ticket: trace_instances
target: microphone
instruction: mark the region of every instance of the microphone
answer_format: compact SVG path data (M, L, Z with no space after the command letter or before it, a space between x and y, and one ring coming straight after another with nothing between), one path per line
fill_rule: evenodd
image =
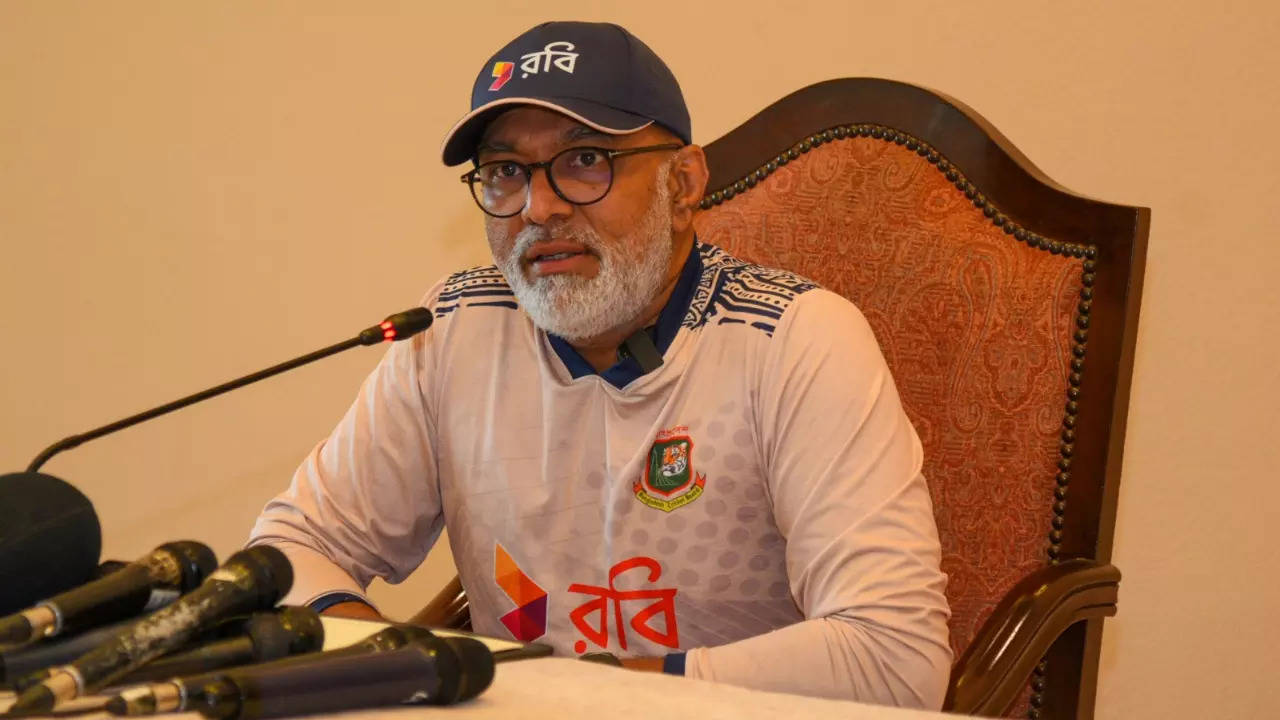
M198 675L172 678L164 682L129 688L110 698L104 707L107 711L116 716L136 716L193 710L204 701L204 687L224 676L226 672L217 671ZM257 670L298 665L322 658L369 655L403 648L412 642L435 636L428 629L412 626L392 626L383 629L352 645L320 653L297 655L253 666Z
M270 608L290 589L293 579L292 567L284 554L274 547L263 545L236 552L198 587L172 604L148 616L69 664L52 669L47 680L22 692L8 711L10 715L44 714L64 701L94 692L152 659L185 643L191 636L226 616Z
M192 541L178 541L162 545L137 561L86 584L43 601L24 611L0 619L0 643L24 644L42 637L53 637L66 632L75 632L133 616L148 609L155 590L173 590L184 593L198 586L218 564L213 551L205 545Z
M243 635L213 641L190 650L160 657L126 676L123 681L132 683L178 677L227 667L261 663L291 656L319 651L323 645L324 629L318 613L306 607L288 606L277 612L256 612L243 622Z
M82 655L132 624L131 620L99 628L68 638L53 642L36 644L21 648L0 651L0 684L9 683L13 689L19 691L43 681L48 675L45 668L67 663Z
M0 613L6 615L89 580L97 567L101 550L101 528L92 504L84 494L58 477L34 472L0 475L0 507L3 517L0 527Z
M107 560L101 562L93 572L91 576L90 580L95 580L124 568L129 564L123 561L115 560Z
M325 631L318 614L308 608L288 606L277 612L262 612L212 628L211 633L221 637L189 650L164 655L124 677L121 682L138 683L155 679L170 678L231 666L269 661L288 656L321 650ZM71 661L106 641L133 623L126 622L86 633L66 642L42 645L12 653L0 653L0 681L11 676L13 690L21 692L46 680L52 674L46 668ZM231 633L225 632L226 627L236 628ZM234 638L224 636L239 633Z
M388 316L382 323L363 330L355 337L243 377L117 421L84 433L67 437L51 445L34 458L26 470L33 474L54 455L92 440L227 392L357 346L377 344L386 341L404 340L428 328L433 321L431 311L421 306Z
M197 707L201 714L215 720L251 720L411 703L448 705L475 697L491 684L494 673L493 656L480 641L465 637L433 637L418 640L403 648L367 656L336 656L278 668L250 668L225 674L203 687L204 701Z

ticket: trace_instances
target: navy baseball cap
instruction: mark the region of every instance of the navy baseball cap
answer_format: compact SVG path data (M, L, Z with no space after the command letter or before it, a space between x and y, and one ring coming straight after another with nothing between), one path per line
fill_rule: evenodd
M667 129L686 143L691 143L691 123L680 87L670 69L650 48L625 29L612 23L550 22L535 27L516 38L491 57L477 77L471 97L471 110L450 130L442 146L443 162L450 167L471 160L486 126L499 115L515 106L532 105L554 110L602 132L619 135L635 132L655 123Z

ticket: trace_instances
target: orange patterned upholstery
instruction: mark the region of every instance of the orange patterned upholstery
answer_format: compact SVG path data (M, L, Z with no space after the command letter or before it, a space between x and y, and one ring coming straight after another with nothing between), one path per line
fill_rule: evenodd
M852 137L820 145L777 169L752 189L697 215L699 237L743 259L800 273L857 303L875 331L924 448L924 469L933 497L952 612L950 641L958 657L1011 585L1047 563L1055 484L1067 397L1076 307L1081 291L1083 259L1023 244L994 224L940 170L917 153L889 140ZM1014 712L1026 713L1026 695Z

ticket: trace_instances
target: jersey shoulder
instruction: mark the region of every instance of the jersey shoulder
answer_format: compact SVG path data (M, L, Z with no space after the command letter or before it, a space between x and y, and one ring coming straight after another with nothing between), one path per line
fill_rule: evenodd
M494 264L465 270L453 273L442 282L431 306L436 319L443 318L464 308L481 307L517 310L518 306L514 294L500 270Z
M704 268L683 326L693 330L709 325L746 325L757 329L771 337L783 315L800 295L821 287L817 283L790 271L753 264L734 257L718 247L700 242L697 247Z

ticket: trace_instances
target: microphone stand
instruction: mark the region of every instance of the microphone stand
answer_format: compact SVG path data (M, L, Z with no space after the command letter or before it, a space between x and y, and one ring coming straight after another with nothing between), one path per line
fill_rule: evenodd
M86 442L213 397L360 345L373 345L382 342L407 338L431 325L431 312L424 308L415 308L391 316L378 325L363 330L355 337L214 387L125 418L83 433L67 437L52 444L33 459L26 471L35 472L57 453L76 447Z

